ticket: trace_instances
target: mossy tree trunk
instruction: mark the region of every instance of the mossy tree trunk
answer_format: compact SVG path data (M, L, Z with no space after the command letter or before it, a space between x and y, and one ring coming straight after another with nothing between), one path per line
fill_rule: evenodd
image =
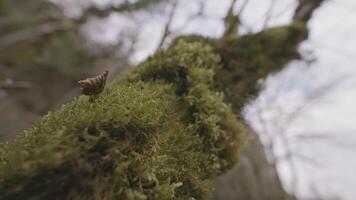
M217 77L223 79L221 85L230 101L233 102L235 112L240 113L241 109L246 105L246 100L253 98L258 94L260 88L256 81L280 70L290 61L299 57L297 50L298 45L308 37L307 23L311 18L313 13L325 0L299 0L297 8L295 11L292 24L289 28L283 30L278 28L271 31L263 31L254 35L249 35L245 36L239 40L234 40L234 46L229 43L223 43L223 45L218 45L219 52L223 52L222 57L227 56L225 63L226 68ZM298 198L287 193L283 188L274 164L269 162L264 154L263 147L256 133L250 131L250 139L245 150L242 155L240 163L227 173L217 178L215 200L231 200L240 199L249 200L272 199L283 199L292 200ZM259 35L263 37L255 37Z
M237 39L225 41L224 40L216 42L217 50L222 58L224 65L223 70L219 71L215 80L219 88L223 90L229 102L232 102L234 113L241 113L241 109L252 99L257 95L261 88L258 81L280 70L290 61L299 57L297 50L299 43L307 38L307 30L304 22L296 21L290 25L269 29L253 35L247 35ZM218 178L215 199L227 200L242 199L250 200L271 199L293 199L296 197L291 196L285 192L280 181L274 165L267 160L257 134L252 131L249 132L250 138L246 148L241 158L240 164L226 174Z
M0 194L3 199L50 199L54 198L67 199L211 199L214 178L233 166L238 158L238 153L242 148L245 135L244 126L233 114L230 106L225 103L222 94L213 87L214 74L219 68L219 57L213 53L211 47L197 43L186 43L181 41L166 51L159 52L139 66L131 73L115 81L93 101L83 97L46 116L31 129L25 132L23 136L10 145L3 145L0 152Z
M167 51L161 51L141 64L133 71L115 81L93 102L89 102L87 97L81 97L73 102L63 106L60 110L49 114L12 144L0 144L0 199L208 199L212 198L214 179L219 175L226 172L236 164L247 134L252 134L245 125L239 113L244 105L259 92L258 80L283 68L288 61L297 57L297 45L307 37L306 23L315 7L320 6L320 2L307 13L308 17L301 17L300 10L305 14L305 9L297 9L295 21L291 25L267 30L238 38L225 38L214 40L198 37L180 37ZM221 188L229 178L220 177L216 199L267 199L291 199L282 189L273 167L266 160L257 137L250 137L252 142L248 143L247 151L242 157L238 172L228 172L235 174L237 181L233 180L233 184L237 183L238 193L221 192ZM257 160L269 170L269 176L252 177L248 175L251 165L246 163L246 159ZM266 180L266 184L262 184L261 180Z

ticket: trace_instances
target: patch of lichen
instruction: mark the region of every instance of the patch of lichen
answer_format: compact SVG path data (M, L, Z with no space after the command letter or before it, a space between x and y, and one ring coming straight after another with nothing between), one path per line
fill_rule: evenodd
M235 118L230 106L225 103L223 95L213 89L214 72L219 69L219 57L213 54L210 47L197 43L178 42L166 51L160 51L139 66L135 70L124 77L114 81L92 102L88 102L88 97L83 96L64 106L56 112L51 112L31 129L27 131L13 143L0 145L0 199L126 199L130 200L143 199L210 199L213 188L212 184L215 177L233 165L237 160L244 138L243 125Z

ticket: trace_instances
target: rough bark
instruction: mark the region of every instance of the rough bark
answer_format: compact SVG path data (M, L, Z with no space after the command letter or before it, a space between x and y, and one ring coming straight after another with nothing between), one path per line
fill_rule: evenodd
M273 164L269 162L266 158L263 145L259 141L257 134L250 132L250 139L241 157L239 164L237 165L231 170L217 179L216 184L216 191L214 197L217 200L235 200L239 199L250 200L262 200L266 199L285 200L290 200L295 198L285 192L280 181L276 170Z
M272 73L278 72L291 60L299 57L297 50L298 44L307 37L307 32L304 23L296 22L289 26L268 29L254 35L250 35L239 38L233 41L229 40L229 45L233 44L233 48L229 48L219 43L218 48L224 64L224 69L218 74L217 79L221 80L219 87L224 89L227 99L231 102L236 113L240 113L243 106L256 96L261 88L258 84L258 80L262 79ZM215 199L227 200L242 199L250 200L269 199L295 199L286 193L282 186L274 165L267 160L263 150L263 146L260 142L256 133L252 131L249 134L251 137L241 158L240 164L217 180L217 189Z

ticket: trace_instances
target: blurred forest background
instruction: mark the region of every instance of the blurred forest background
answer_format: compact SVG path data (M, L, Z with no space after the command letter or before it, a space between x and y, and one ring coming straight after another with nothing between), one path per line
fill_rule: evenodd
M167 47L174 38L181 35L196 34L217 39L225 34L232 17L237 22L232 33L240 35L254 33L273 27L288 24L300 14L303 20L308 22L309 39L300 45L299 50L301 56L297 59L290 61L285 69L260 81L264 90L243 109L242 115L257 134L253 133L242 158L239 166L217 180L216 199L351 199L356 199L356 193L353 188L356 184L356 163L353 158L356 126L354 122L356 110L355 103L356 71L354 66L356 62L355 16L356 2L349 0L330 1L311 0L158 0L0 0L0 140L11 142L24 129L29 127L49 111L57 108L80 94L78 80L109 70L111 79L151 55L158 49ZM313 17L304 14L310 9L315 10Z

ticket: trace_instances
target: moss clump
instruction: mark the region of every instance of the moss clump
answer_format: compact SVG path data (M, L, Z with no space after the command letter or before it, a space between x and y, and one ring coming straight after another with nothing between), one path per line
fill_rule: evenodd
M280 70L291 60L299 56L297 50L298 44L307 37L307 30L303 22L295 22L290 25L268 29L258 33L246 35L235 39L224 39L214 43L216 50L222 59L223 65L223 69L217 72L217 78L216 82L220 88L224 91L229 101L234 103L234 110L240 111L247 101L256 96L260 88L257 82L261 79L272 73Z
M260 87L257 82L272 73L281 70L291 60L299 57L297 50L298 45L307 37L307 31L305 23L296 21L291 24L292 25L271 28L255 34L250 34L239 37L228 35L218 40L202 37L197 35L183 36L177 38L173 43L174 44L180 41L199 42L209 44L214 48L214 52L220 56L222 60L222 68L217 69L214 82L215 86L225 93L227 101L232 103L234 112L239 113L247 101L255 97L259 91Z
M179 42L166 51L161 51L143 63L135 70L124 77L115 81L98 96L95 102L90 103L84 96L64 106L58 111L50 113L31 129L27 131L12 144L0 145L0 199L126 199L130 200L143 199L211 199L212 183L216 175L223 172L236 162L244 139L243 126L235 117L230 108L224 101L223 95L212 88L215 71L219 69L219 58L213 54L211 48L198 43Z

